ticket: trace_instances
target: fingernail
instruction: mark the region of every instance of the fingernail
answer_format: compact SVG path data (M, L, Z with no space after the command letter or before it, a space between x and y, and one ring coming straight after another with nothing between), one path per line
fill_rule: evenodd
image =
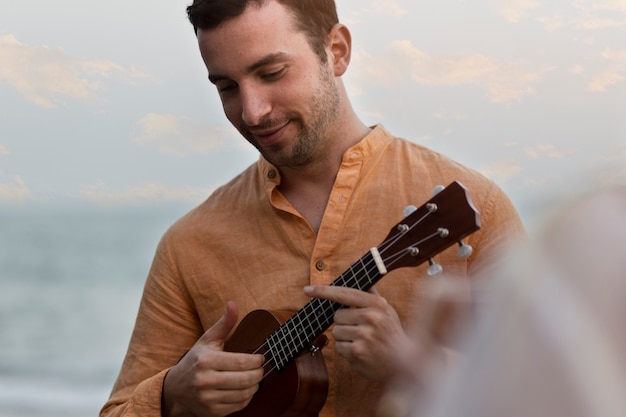
M314 286L312 286L308 285L310 286L305 286L304 288L304 292L307 294L309 294L313 292L314 288Z

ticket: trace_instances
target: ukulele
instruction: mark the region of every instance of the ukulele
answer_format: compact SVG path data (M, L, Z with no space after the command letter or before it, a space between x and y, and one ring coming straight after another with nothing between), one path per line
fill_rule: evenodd
M323 333L333 322L334 313L343 306L335 302L314 298L297 312L256 310L245 316L225 345L225 351L252 353L261 353L265 356L264 377L257 392L246 408L230 415L234 417L288 417L305 416L316 417L325 403L328 389L328 375L321 351L327 339ZM420 207L409 206L405 211L405 218L393 227L380 245L371 249L329 285L348 287L366 291L390 271L402 267L416 266L429 261L428 275L434 275L441 272L441 266L432 261L432 257L454 244L459 243L458 255L465 258L471 255L471 247L465 244L461 240L480 228L480 216L472 204L466 189L456 181L445 187L436 188L434 197Z

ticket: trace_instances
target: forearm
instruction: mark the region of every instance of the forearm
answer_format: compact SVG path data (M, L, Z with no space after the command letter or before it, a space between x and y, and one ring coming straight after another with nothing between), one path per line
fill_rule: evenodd
M111 396L100 412L100 417L120 417L125 416L160 417L163 415L161 409L161 403L163 383L167 370L161 372L143 381L133 388L118 388L118 383L114 388Z
M118 416L161 416L161 402L164 379L169 369L176 364L201 335L203 330L192 304L181 291L180 278L169 254L167 245L161 242L147 279L128 350L110 398L102 409L101 417Z

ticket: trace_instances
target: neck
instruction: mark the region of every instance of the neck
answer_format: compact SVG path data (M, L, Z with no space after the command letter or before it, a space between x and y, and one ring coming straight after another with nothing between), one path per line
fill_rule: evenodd
M352 124L346 123L342 129L336 130L330 143L329 151L324 156L304 166L292 167L281 167L281 183L279 189L291 204L303 217L315 232L319 230L325 209L344 155L347 150L362 140L371 130L354 116Z
M299 188L305 184L316 184L317 187L326 187L329 194L341 165L343 157L347 150L358 143L366 136L370 133L371 129L363 123L352 113L350 108L350 115L346 117L339 117L333 128L329 129L329 138L325 141L327 146L322 155L305 165L299 166L285 166L279 167L282 179L281 184L281 190L293 188Z

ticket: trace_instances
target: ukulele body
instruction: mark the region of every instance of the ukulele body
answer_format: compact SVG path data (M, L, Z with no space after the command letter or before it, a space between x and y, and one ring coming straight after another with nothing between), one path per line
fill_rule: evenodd
M317 417L326 400L328 389L328 374L321 350L326 341L326 336L320 336L312 345L313 351L306 350L301 353L281 371L273 370L268 374L273 364L269 364L264 367L266 376L261 383L259 389L247 407L229 416L236 417ZM254 353L259 347L264 345L265 339L275 331L292 316L293 312L279 311L255 310L246 315L230 338L225 342L225 350L231 352ZM265 353L264 349L256 353Z
M261 353L265 355L265 377L249 405L241 411L231 414L230 417L317 417L326 400L328 389L328 375L322 355L319 351L327 340L323 334L333 323L334 313L343 306L330 300L313 298L297 312L255 310L245 317L225 345L225 351L249 353ZM397 268L416 266L428 261L439 268L434 271L439 272L440 266L433 263L432 257L456 243L460 245L459 256L466 257L471 256L471 248L461 243L462 239L480 228L480 215L473 206L467 190L457 181L439 191L426 203L410 212L401 222L392 227L385 239L379 246L372 248L330 284L366 291L390 271ZM277 363L280 370L271 370Z

